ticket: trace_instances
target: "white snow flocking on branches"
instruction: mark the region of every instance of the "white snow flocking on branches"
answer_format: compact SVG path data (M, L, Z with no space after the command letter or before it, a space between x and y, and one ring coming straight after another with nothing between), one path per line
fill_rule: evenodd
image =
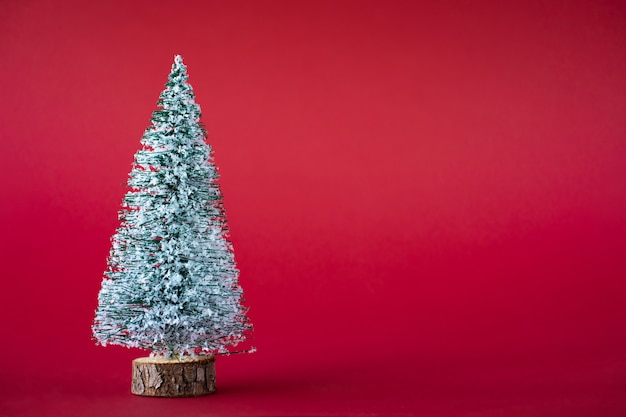
M201 113L193 92L182 57L177 54L165 90L161 94L149 125L141 140L141 147L136 154L128 182L129 190L125 195L119 215L120 225L113 237L110 253L99 296L99 302L92 330L97 343L143 348L163 356L230 353L230 348L247 339L252 329L245 307L232 245L230 241L217 171L212 159L212 149L206 142L206 132L200 122Z

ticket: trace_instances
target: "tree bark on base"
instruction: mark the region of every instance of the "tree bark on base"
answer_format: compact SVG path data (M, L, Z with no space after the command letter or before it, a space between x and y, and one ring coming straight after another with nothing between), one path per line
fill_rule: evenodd
M207 395L215 392L215 369L213 356L204 356L200 357L184 357L180 359L166 359L162 357L144 357L133 360L132 386L131 390L134 395L164 397L190 397Z

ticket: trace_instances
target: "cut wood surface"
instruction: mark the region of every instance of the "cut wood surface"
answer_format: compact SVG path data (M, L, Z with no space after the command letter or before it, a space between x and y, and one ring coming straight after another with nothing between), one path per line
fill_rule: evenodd
M189 397L207 395L215 392L215 369L213 356L203 356L201 357L184 357L180 359L168 359L161 357L144 357L133 360L132 386L131 390L133 394L145 396L170 397Z

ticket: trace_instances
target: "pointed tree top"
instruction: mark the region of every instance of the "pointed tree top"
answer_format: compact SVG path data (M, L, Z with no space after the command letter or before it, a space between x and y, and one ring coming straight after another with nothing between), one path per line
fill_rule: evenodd
M172 65L171 71L168 77L170 83L174 83L176 84L180 83L184 83L188 80L187 67L184 65L182 56L178 54L174 56L174 62Z

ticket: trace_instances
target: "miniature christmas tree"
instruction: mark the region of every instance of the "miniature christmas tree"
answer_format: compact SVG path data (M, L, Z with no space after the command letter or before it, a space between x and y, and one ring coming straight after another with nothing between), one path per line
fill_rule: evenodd
M181 56L176 56L168 81L141 141L142 147L136 153L128 182L129 190L125 195L119 217L121 224L112 238L112 245L99 296L99 302L92 330L97 342L102 345L113 344L150 350L154 360L143 358L134 362L133 393L145 395L176 396L201 395L214 391L213 355L231 353L232 347L247 339L252 327L247 317L227 225L217 170L213 162L212 149L206 142L206 132L200 121L201 113L190 84ZM197 387L164 387L168 371L160 368L171 363L187 366L185 377L178 371L182 383L188 383ZM147 363L164 375L156 375L153 368L141 368L141 363Z

